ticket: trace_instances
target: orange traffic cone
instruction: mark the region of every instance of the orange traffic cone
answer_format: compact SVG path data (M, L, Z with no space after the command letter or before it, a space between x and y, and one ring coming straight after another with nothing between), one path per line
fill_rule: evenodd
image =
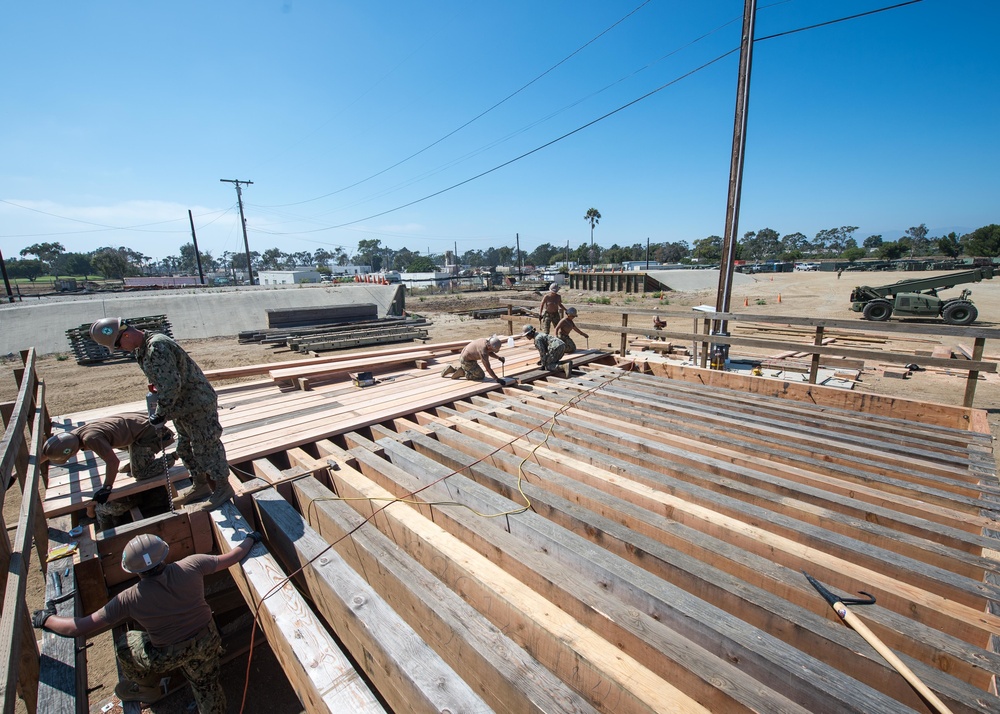
M781 295L782 294L778 293L777 297L777 301L780 305L781 301Z
M749 305L748 297L745 297L743 306L746 307L750 306Z

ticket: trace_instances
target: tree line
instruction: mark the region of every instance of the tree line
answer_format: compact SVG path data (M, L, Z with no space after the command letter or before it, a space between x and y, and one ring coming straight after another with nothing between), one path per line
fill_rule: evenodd
M508 246L469 250L456 256L452 251L429 255L403 248L397 250L383 246L380 239L360 240L356 252L349 253L343 249L288 252L276 248L250 253L252 271L290 269L309 265L323 272L330 272L333 265L369 265L373 271L427 272L447 263L488 270L500 266L618 265L625 262L647 260L661 264L684 263L714 264L721 262L723 238L713 235L692 242L635 243L625 246L614 244L607 248L595 243L574 248L543 243L529 252ZM736 258L749 261L795 261L810 258L838 258L852 262L864 258L893 259L934 255L992 257L1000 256L1000 225L991 224L964 235L929 236L925 223L907 229L905 235L894 241L885 241L881 235L870 235L860 241L855 237L857 226L844 226L821 230L811 239L799 232L782 235L771 227L747 232L737 241ZM198 274L198 262L193 243L182 245L178 255L155 259L125 247L102 247L88 253L67 252L58 241L30 245L20 250L20 257L6 260L8 276L33 281L42 276L100 276L109 279L146 275ZM217 258L207 251L199 251L203 273L246 274L247 253L225 251Z

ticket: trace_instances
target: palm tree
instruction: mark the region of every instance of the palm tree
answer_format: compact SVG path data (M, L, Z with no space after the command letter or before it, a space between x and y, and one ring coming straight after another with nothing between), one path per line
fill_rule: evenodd
M594 228L599 222L601 218L600 212L594 207L589 208L584 217L585 220L590 222L591 230L591 239L590 260L591 266L593 266L594 260Z

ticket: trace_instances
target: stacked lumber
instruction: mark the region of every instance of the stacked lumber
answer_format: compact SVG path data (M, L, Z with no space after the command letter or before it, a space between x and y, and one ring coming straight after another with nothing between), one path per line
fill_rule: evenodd
M337 329L324 333L286 339L285 343L291 350L304 353L348 349L371 345L393 343L427 339L429 333L416 325L428 325L427 321L404 319L400 321L390 321L373 325L356 326L351 329Z
M121 350L111 350L95 342L90 336L89 331L92 323L86 323L78 327L67 330L66 334L70 344L70 348L76 358L77 363L82 365L97 363L113 359L132 359L131 353ZM171 325L166 315L148 316L123 318L128 324L141 330L152 332L159 332L172 337Z
M340 323L334 323L303 327L289 327L261 330L241 331L238 335L239 344L258 343L279 346L285 346L289 340L351 331L370 327L389 326L405 324L414 327L421 327L430 323L422 318L385 317L387 318Z
M378 306L373 303L358 303L317 307L303 307L268 309L265 310L268 328L277 328L300 327L315 325L343 324L353 322L374 320L378 318Z

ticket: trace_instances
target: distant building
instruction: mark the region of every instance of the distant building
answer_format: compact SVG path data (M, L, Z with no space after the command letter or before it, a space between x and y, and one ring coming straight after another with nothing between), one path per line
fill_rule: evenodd
M372 272L372 267L368 265L357 265L349 264L347 265L332 265L330 266L331 275L335 276L354 275L364 275Z
M302 268L304 269L282 270L262 270L258 271L258 279L260 285L279 285L309 283L318 283L321 279L321 275L317 270L310 268Z

